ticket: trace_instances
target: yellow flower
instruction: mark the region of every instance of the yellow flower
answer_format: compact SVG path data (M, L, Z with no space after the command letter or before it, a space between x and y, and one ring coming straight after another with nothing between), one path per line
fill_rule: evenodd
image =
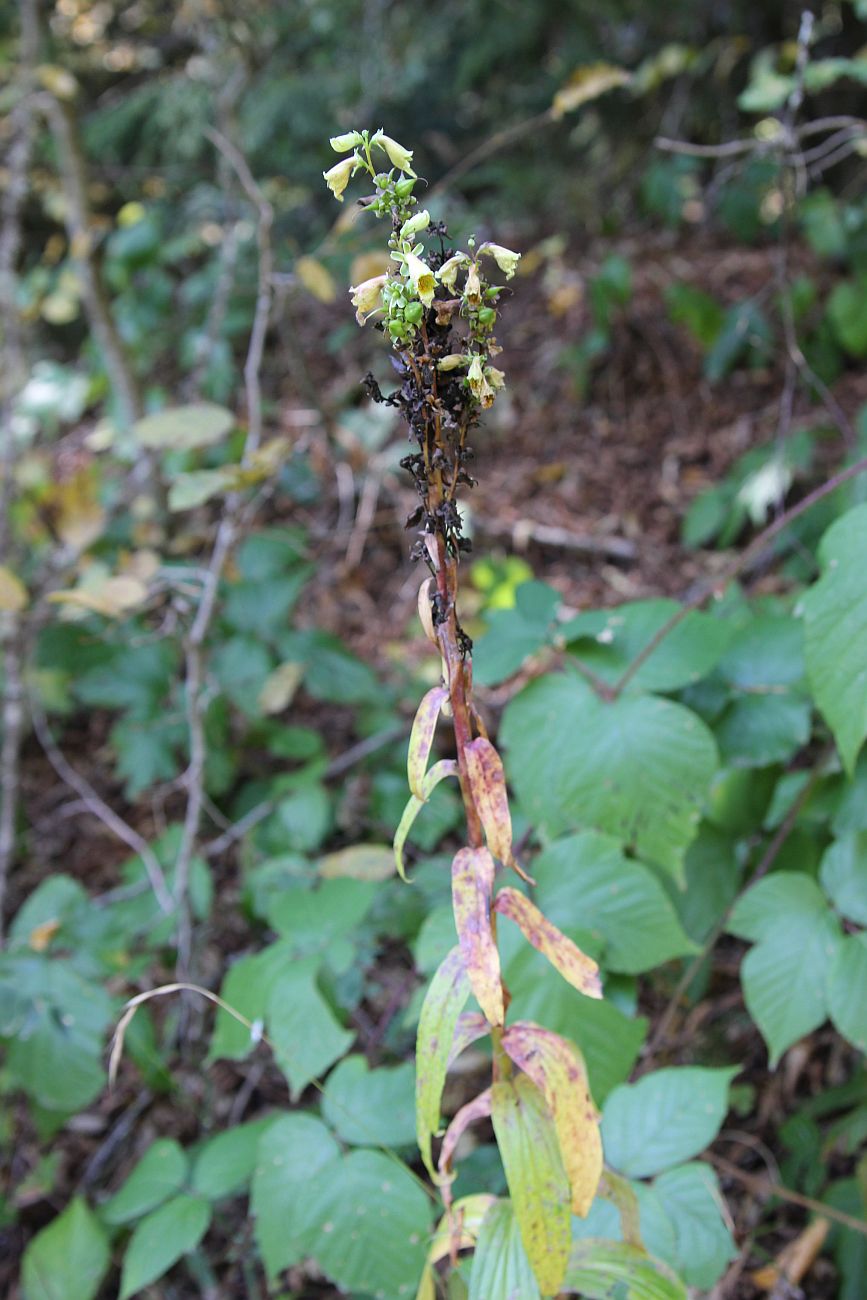
M400 170L412 176L416 175L412 168L413 152L408 150L396 141L381 132L377 132L371 142L379 145L387 154L392 164Z
M457 272L468 260L465 254L459 253L449 258L441 267L438 273L438 280L452 292L454 289L456 280Z
M481 355L477 354L473 357L467 376L469 386L474 396L485 410L493 404L495 397L495 391L488 382L483 368Z
M414 254L410 253L405 256L405 265L412 285L425 307L430 307L433 300L435 285L434 274L426 264Z
M359 130L346 133L330 138L330 144L333 150L339 153L343 153L347 152L363 142L363 138Z
M357 161L355 154L337 163L328 171L322 172L328 187L338 201L343 202L343 192L346 188Z
M364 324L367 317L381 307L381 290L388 277L385 273L364 281L350 289L352 305L356 307L356 318L359 324Z
M460 353L449 354L438 362L438 371L446 372L463 367L467 365L467 357Z
M400 240L410 240L415 235L428 228L430 220L429 214L427 210L422 210L409 217L400 229L399 236Z
M488 242L482 245L479 252L491 255L496 262L500 270L504 272L507 279L511 279L515 273L521 254L512 251L502 246Z

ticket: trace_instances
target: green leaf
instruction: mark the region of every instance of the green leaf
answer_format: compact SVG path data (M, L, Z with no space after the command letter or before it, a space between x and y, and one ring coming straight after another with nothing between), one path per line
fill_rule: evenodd
M442 962L433 977L426 993L418 1025L416 1049L416 1132L419 1149L428 1172L432 1175L431 1138L440 1128L442 1095L456 1024L469 996L470 987L459 948L454 946Z
M570 1241L570 1187L563 1165L553 1120L538 1089L521 1073L494 1083L491 1092L491 1116L522 1241L540 1289L545 1294L554 1294L561 1288L568 1261Z
M537 882L539 907L551 920L580 944L581 934L588 931L604 943L601 961L606 970L628 973L640 973L677 956L689 955L697 949L687 937L665 891L647 867L622 855L618 842L610 837L590 831L562 838L549 845L533 863L532 871Z
M863 931L856 935L844 937L841 941L828 971L828 1004L831 1019L840 1033L862 1052L867 1052L867 932Z
M507 1200L497 1200L488 1210L481 1225L473 1257L469 1286L469 1300L496 1300L500 1297L519 1297L523 1300L540 1300L541 1294L521 1239L519 1226L511 1203Z
M585 997L566 984L538 952L522 944L504 967L504 979L512 995L509 1017L531 1020L579 1043L587 1065L593 1098L599 1105L611 1091L629 1075L646 1034L647 1022L643 1019L630 1019L608 999L598 1000Z
M302 1112L295 1112L276 1119L260 1137L251 1193L251 1212L254 1219L254 1233L269 1279L274 1279L280 1271L293 1265L306 1253L305 1244L309 1235L316 1227L316 1219L311 1217L308 1190L320 1171L324 1170L333 1177L338 1177L340 1149L327 1128L317 1119Z
M431 1226L431 1203L423 1190L402 1163L377 1151L355 1150L338 1165L324 1169L318 1177L298 1190L309 1203L308 1212L316 1226L307 1239L305 1253L311 1255L325 1274L343 1290L398 1297L411 1294L423 1270Z
M213 445L224 440L234 426L235 419L231 411L211 403L197 403L171 408L143 418L134 423L133 432L141 446L157 450L185 451Z
M303 956L326 952L334 941L352 933L358 927L370 908L377 893L377 886L370 881L336 878L321 881L315 889L301 887L285 891L273 898L268 907L267 919L291 947L294 955Z
M786 1049L825 1020L828 1011L825 972L835 955L840 939L839 924L815 882L805 874L779 871L764 879L747 892L735 907L728 928L734 935L759 941L742 962L741 975L746 1005L768 1044L772 1068Z
M867 357L867 278L861 276L855 281L845 280L837 284L830 295L826 308L828 317L836 339L844 350L857 359Z
M56 1217L30 1241L23 1255L21 1279L26 1300L94 1300L110 1263L110 1250L107 1236L99 1222L81 1197L75 1197L60 1215Z
M832 730L846 770L851 775L867 729L867 657L863 651L867 636L867 580L863 559L867 545L867 508L867 504L856 507L837 520L825 534L818 549L823 575L803 596L805 646L808 676L818 706Z
M245 1188L250 1181L257 1166L259 1144L263 1133L273 1121L267 1118L238 1125L214 1136L205 1142L196 1155L192 1169L191 1186L194 1191L213 1201L236 1194Z
M170 485L167 499L170 512L178 512L197 508L217 496L227 493L235 482L235 476L232 470L228 468L192 471L179 474Z
M347 1051L355 1037L353 1032L342 1028L317 987L316 981L319 959L315 957L296 962L278 977L271 990L266 1015L267 1028L277 1062L289 1082L291 1097L296 1098L312 1080L320 1076Z
M684 852L696 832L700 806L718 762L712 735L698 717L683 706L657 697L624 697L612 703L601 702L585 684L570 674L552 674L533 683L506 707L500 736L509 753L509 774L526 816L550 836L581 827L592 827L614 835L638 854L680 878Z
M557 631L568 642L570 651L605 681L614 684L637 655L680 607L676 601L663 599L629 603L612 610L588 611L565 624ZM713 668L725 650L731 635L728 625L722 619L694 610L683 619L649 656L632 679L631 688L639 687L653 691L672 691L696 682Z
M686 888L676 899L677 909L686 931L697 942L704 941L728 907L734 902L739 886L741 866L736 855L735 840L711 825L703 822L696 839L686 854Z
M773 687L794 687L804 678L805 664L802 635L797 622L789 616L764 614L751 617L744 627L738 630L718 666L718 671L730 685L743 691L756 691Z
M603 1110L602 1132L606 1161L619 1172L631 1177L644 1177L658 1173L702 1152L715 1138L727 1112L729 1084L739 1068L705 1069L694 1067L677 1067L653 1072L633 1084L621 1085L608 1097Z
M179 1195L152 1212L139 1222L132 1235L124 1255L119 1300L126 1300L161 1277L181 1258L195 1249L206 1232L211 1220L211 1206L204 1198L187 1195Z
M808 700L789 694L768 693L739 696L732 701L714 728L722 762L730 766L759 767L786 762L808 742L811 731L811 707Z
M821 884L840 913L848 919L867 926L867 831L841 837L830 845L823 856L820 871Z
M291 972L297 956L290 943L278 942L264 949L260 953L244 956L231 965L221 985L221 999L252 1022L263 1022L272 990L281 978ZM223 1058L240 1060L247 1056L255 1044L251 1031L220 1007L217 1013L207 1061Z
M486 615L487 629L474 645L473 656L473 670L474 680L478 685L491 686L504 681L519 671L525 661L540 650L549 640L547 624L527 621L517 609L500 610L496 609Z
M113 1226L127 1223L138 1218L152 1210L172 1196L182 1187L187 1176L188 1162L184 1151L174 1139L165 1138L154 1141L136 1165L121 1187L99 1210L104 1222Z
M687 1300L687 1288L662 1262L651 1257L637 1247L622 1243L586 1238L573 1243L565 1285L570 1290L578 1293L587 1300Z
M0 989L7 984L11 1004L17 1008L17 1020L5 1059L10 1078L44 1108L69 1114L88 1105L104 1086L103 1035L112 1013L112 1001L102 989L79 976L69 960L21 954L12 958L0 972Z
M323 1116L343 1141L354 1146L371 1145L404 1146L412 1143L415 1135L414 1092L414 1068L410 1062L391 1067L381 1067L371 1070L364 1056L352 1055L340 1062L329 1076L325 1086L322 1105Z
M705 1163L692 1163L668 1171L654 1181L653 1188L674 1228L676 1254L672 1262L683 1279L689 1286L709 1291L721 1277L727 1264L739 1254L721 1211L724 1205L715 1172Z

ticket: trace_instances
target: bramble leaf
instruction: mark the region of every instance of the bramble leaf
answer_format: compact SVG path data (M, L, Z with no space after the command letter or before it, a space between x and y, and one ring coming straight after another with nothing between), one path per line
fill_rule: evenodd
M511 1079L498 1081L492 1087L491 1116L522 1241L541 1291L549 1295L560 1291L567 1268L570 1246L570 1196L569 1181L562 1161L554 1122L539 1091L526 1075L518 1074Z
M105 1231L82 1197L75 1197L62 1212L32 1238L23 1254L21 1278L27 1300L94 1300L110 1262L110 1247Z
M418 1145L427 1171L433 1176L431 1137L440 1129L440 1104L457 1023L470 992L470 986L460 948L455 946L448 954L435 973L425 996L418 1025L416 1049L416 1129Z
M835 522L823 536L818 552L823 571L822 576L803 597L805 647L808 677L818 706L831 729L847 773L852 775L858 753L867 732L867 660L863 651L867 637L867 586L865 582L863 557L867 543L867 504L862 504L849 511Z
M502 1025L505 1014L499 957L491 926L491 900L495 867L490 852L483 848L463 848L455 855L452 868L452 888L453 908L461 953L472 990L482 1010L492 1025Z
M711 1069L692 1067L675 1067L652 1072L633 1084L620 1085L608 1098L603 1109L602 1132L607 1161L619 1172L637 1178L653 1175L701 1153L716 1136L727 1112L729 1084L739 1068Z
M527 897L516 890L506 887L499 892L494 903L494 910L514 921L534 948L541 952L569 984L588 997L602 998L598 964L587 956L545 916Z
M586 1068L579 1050L564 1038L529 1022L516 1022L505 1031L502 1041L503 1048L519 1068L525 1072L542 1094L553 1118L563 1162L570 1184L572 1212L582 1217L586 1216L596 1194L602 1172L603 1156L598 1116L590 1096Z
M409 744L407 763L408 784L411 792L415 797L424 801L427 797L424 792L424 780L427 769L437 723L441 709L448 696L448 690L444 687L437 687L428 691L421 700L412 727Z

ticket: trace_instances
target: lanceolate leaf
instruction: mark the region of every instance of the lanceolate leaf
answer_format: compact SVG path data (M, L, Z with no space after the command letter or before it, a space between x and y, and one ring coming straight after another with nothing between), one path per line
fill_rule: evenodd
M407 761L408 781L411 792L415 797L424 801L427 797L424 793L423 786L438 718L443 704L448 697L448 690L443 687L437 687L428 691L424 696L417 711L411 731Z
M394 837L394 850L396 867L399 875L406 883L407 879L403 855L403 849L410 830L419 812L429 798L437 784L446 777L458 775L458 768L455 760L441 760L427 772L422 787L422 798L412 794L403 813Z
M454 947L434 975L425 997L419 1021L416 1051L416 1124L418 1145L425 1165L432 1177L434 1172L431 1151L431 1138L440 1128L440 1103L456 1026L461 1011L469 995L470 986L460 948Z
M479 737L465 747L467 773L474 802L483 826L489 849L505 866L512 863L512 827L502 761L492 743L483 737Z
M449 1056L448 1062L449 1068L465 1049L480 1038L486 1036L490 1030L490 1026L484 1016L475 1012L463 1012L458 1018Z
M459 1110L453 1118L445 1133L440 1151L438 1162L438 1177L444 1186L444 1198L448 1204L449 1198L447 1187L451 1179L451 1163L458 1141L470 1124L487 1117L491 1114L492 1098L490 1087Z
M470 1275L469 1300L490 1300L494 1297L518 1297L522 1300L539 1300L540 1292L520 1235L520 1229L511 1203L507 1200L498 1200L488 1210L479 1232Z
M570 1245L570 1194L568 1178L564 1169L553 1121L540 1092L526 1075L519 1074L493 1084L491 1115L513 1205L520 1229L522 1241L542 1293L551 1296L561 1289L568 1262Z
M455 921L462 955L472 991L491 1025L502 1025L505 1015L499 956L494 940L491 924L491 900L495 867L490 852L483 848L463 848L454 857L452 871L452 892Z
M531 901L515 889L505 888L498 893L494 906L496 911L512 920L519 926L530 943L547 958L569 984L589 997L602 998L598 964L583 953L577 946L543 915Z
M516 1022L505 1031L502 1041L503 1048L519 1068L526 1073L542 1094L553 1118L563 1163L570 1183L572 1211L585 1218L596 1194L602 1172L603 1158L598 1116L590 1096L585 1064L578 1049L555 1033L528 1022Z
M605 1241L588 1238L574 1242L566 1280L567 1287L588 1300L687 1300L687 1289L666 1265L646 1254L643 1250L625 1243Z
M433 1269L435 1264L448 1255L454 1255L459 1251L474 1246L487 1213L497 1202L497 1198L491 1194L479 1193L462 1198L454 1203L438 1224L429 1248L424 1271L416 1296L416 1300L436 1300L436 1288Z

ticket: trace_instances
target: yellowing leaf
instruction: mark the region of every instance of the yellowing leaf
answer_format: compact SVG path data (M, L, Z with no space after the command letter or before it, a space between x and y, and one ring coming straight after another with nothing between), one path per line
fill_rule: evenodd
M90 467L84 466L62 482L55 484L50 494L50 506L55 519L55 530L62 541L75 551L83 551L101 536L105 525L106 514L98 499L96 478Z
M296 662L288 661L281 664L270 673L262 685L258 697L258 706L265 715L272 715L282 713L291 702L304 674L305 666Z
M319 301L325 303L330 303L334 301L337 295L337 288L333 277L324 265L316 259L310 256L302 256L295 262L295 271L299 281L308 292Z
M569 1180L573 1213L585 1218L596 1195L603 1167L603 1155L598 1116L590 1095L585 1064L577 1048L557 1034L528 1022L516 1022L505 1031L502 1041L503 1048L519 1068L525 1072L542 1094L553 1118L562 1160Z
M454 856L452 868L452 897L455 920L462 955L473 993L490 1024L497 1026L503 1023L505 1012L499 954L494 939L491 921L491 904L495 866L490 852L484 848L463 848Z
M552 106L552 116L557 119L561 118L565 113L573 111L585 103L597 98L608 91L628 83L632 79L627 71L616 66L601 62L580 67L575 70L566 84L556 92Z
M4 566L0 566L0 612L17 613L24 609L28 602L28 593L22 582L18 578L10 569Z
M443 687L437 687L428 691L422 699L415 716L410 737L407 762L408 782L412 794L419 798L423 798L423 785L434 737L437 722L443 703L448 697L448 690Z
M202 402L167 409L145 417L136 422L132 429L140 445L156 450L189 450L210 446L223 441L236 423L231 411L213 403Z
M569 1181L562 1161L554 1123L540 1092L526 1075L519 1074L510 1079L497 1081L492 1088L491 1116L514 1210L519 1225L522 1242L543 1295L555 1295L560 1289L567 1270L571 1238Z
M36 952L44 952L50 944L51 940L60 928L60 921L55 918L46 921L35 927L30 934L28 941L29 947Z
M459 946L449 952L436 971L425 995L418 1026L416 1049L416 1124L417 1140L424 1164L432 1177L434 1173L431 1150L431 1137L440 1130L440 1105L456 1024L470 992L470 985Z
M458 1251L470 1248L475 1244L485 1215L498 1198L490 1194L477 1193L458 1199L441 1219L435 1231L429 1248L424 1271L416 1296L416 1300L436 1300L436 1291L433 1270L434 1265L448 1255L456 1255Z
M438 783L446 777L458 775L457 761L448 759L439 761L427 773L423 783L421 799L413 794L407 803L396 831L393 845L396 866L398 873L403 880L407 881L403 856L403 849L410 830L418 814Z
M325 856L318 861L318 874L324 878L345 878L378 882L388 879L395 870L393 849L387 845L363 844L348 847Z
M92 586L82 586L70 590L51 593L48 598L50 602L113 618L119 618L144 603L148 594L147 586L136 577L125 575L111 576Z
M458 1142L470 1124L491 1115L492 1091L489 1087L473 1100L462 1107L453 1118L445 1133L439 1155L438 1164L438 1179L443 1189L444 1200L449 1204L450 1198L448 1187L452 1179L452 1161Z
M489 850L505 865L512 866L524 879L529 879L517 864L512 853L512 827L503 764L493 744L485 737L480 736L465 747L467 773L473 799L483 826Z
M602 998L598 964L587 956L542 913L531 901L514 889L504 888L498 894L494 904L494 910L518 924L527 939L558 971L574 988L589 997Z
M486 1036L490 1031L490 1027L484 1016L476 1012L463 1012L458 1018L448 1058L449 1069L465 1049L480 1038Z

